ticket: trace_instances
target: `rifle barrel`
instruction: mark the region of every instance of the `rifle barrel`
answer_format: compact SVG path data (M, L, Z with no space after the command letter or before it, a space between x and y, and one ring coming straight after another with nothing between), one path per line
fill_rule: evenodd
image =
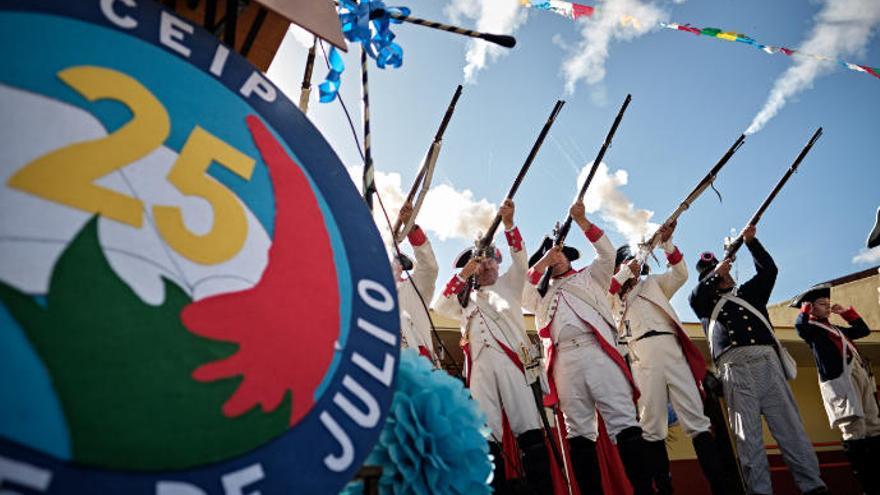
M726 165L733 155L743 144L746 137L743 133L740 136L700 182L694 188L685 199L667 219L662 225L668 225L677 220L679 216L693 204L705 190L711 186L721 169ZM649 254L659 243L659 228L645 244L644 247L638 257L640 262L644 262L647 258Z
M531 150L525 162L521 168L510 189L505 199L513 199L521 183L529 169L565 102L564 100L557 100L553 109ZM492 223L489 229L483 237L478 241L474 255L484 252L491 243L500 224L501 220L500 210L494 218ZM474 284L474 277L470 276L466 282L465 287L458 295L459 302L462 307L467 307L469 303L469 297L471 289Z
M463 86L458 84L452 99L447 108L443 118L430 146L425 158L420 167L419 171L412 184L407 195L404 203L412 202L416 195L419 188L436 153L439 153L439 145L442 141L444 134L454 112L457 103L462 93ZM393 227L392 232L393 237L395 240L403 224L398 216Z
M627 94L625 99L594 161L586 179L579 192L577 201L582 201L590 184L610 145L626 110L632 99L631 94ZM562 226L557 230L554 241L554 245L562 245L566 238L570 229L573 219L569 213ZM545 295L548 288L552 270L548 267L539 282L537 289L541 296Z
M513 199L517 191L549 132L565 102L564 100L558 100L534 144L533 145L525 162L521 168L510 189L505 199ZM484 248L490 244L501 221L500 213L497 213L490 227L490 228L481 240L481 248Z
M578 194L578 201L582 201L605 154L610 145L625 112L632 99L631 94L628 94L625 99L597 155L593 162L591 169ZM571 224L573 220L569 214L557 233L555 244L559 245L563 243L570 229Z
M795 172L820 136L822 135L823 130L820 126L814 133L809 141L800 152L792 164L762 203L750 219L746 226L752 226L757 225L765 212L789 179ZM729 259L733 257L742 245L743 239L741 232L730 245L725 253L725 259Z

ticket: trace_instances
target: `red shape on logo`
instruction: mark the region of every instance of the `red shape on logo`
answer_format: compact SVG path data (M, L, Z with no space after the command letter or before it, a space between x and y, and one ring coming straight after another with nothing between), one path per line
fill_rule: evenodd
M276 211L274 238L269 253L267 266L260 281L248 290L210 297L191 304L181 312L182 323L193 333L211 339L239 343L239 349L228 358L200 366L191 374L197 381L213 381L241 375L243 379L235 392L223 406L223 414L229 417L239 416L259 404L265 413L274 410L281 404L288 391L293 392L290 426L299 422L314 405L314 394L331 362L340 324L338 287L331 243L318 202L306 176L258 117L248 116L246 121L255 143L268 167L274 190Z

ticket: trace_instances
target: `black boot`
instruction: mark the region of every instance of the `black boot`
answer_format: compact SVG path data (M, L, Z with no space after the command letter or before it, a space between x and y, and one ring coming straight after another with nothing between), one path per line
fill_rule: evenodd
M877 475L872 468L871 464L877 461L871 457L871 440L867 439L860 439L856 440L849 440L843 441L844 450L852 468L853 472L861 487L863 492L868 495L875 495L880 494L880 487L877 486Z
M738 473L732 473L725 469L724 464L720 456L719 451L712 433L705 431L693 437L692 442L700 465L704 475L710 485L713 495L724 495L737 493L736 487L738 483L735 477Z
M490 441L489 444L490 453L493 457L493 479L491 485L495 494L505 495L509 495L512 493L506 479L505 460L501 444L499 443Z
M579 488L580 494L590 495L594 494L601 495L603 492L601 481L601 475L596 447L596 442L590 440L585 437L580 436L569 439L572 467Z
M668 495L673 493L673 489L670 470L670 463L664 440L657 441L645 441L649 448L649 453L653 483L657 493L663 495Z
M874 487L875 491L880 491L880 436L874 436L865 438L867 446L867 462L869 474L869 480L870 486Z
M553 495L553 489L552 476L550 470L550 462L548 454L543 430L537 429L524 432L517 437L517 442L523 455L523 468L525 472L527 483L534 493L542 495Z
M633 426L623 429L616 437L618 450L628 478L633 488L633 495L653 495L652 479L648 451L649 447L647 443L642 437L642 431L640 427Z

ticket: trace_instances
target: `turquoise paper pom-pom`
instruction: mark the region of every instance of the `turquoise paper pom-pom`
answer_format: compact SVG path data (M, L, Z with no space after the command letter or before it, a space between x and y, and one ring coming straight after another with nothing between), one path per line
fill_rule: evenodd
M488 482L492 469L488 451L486 418L461 381L440 370L433 369L431 363L408 348L402 352L392 404L379 440L365 464L382 466L383 472L380 482L380 493L400 495L487 494L491 492ZM362 494L362 483L353 483L346 486L345 494Z

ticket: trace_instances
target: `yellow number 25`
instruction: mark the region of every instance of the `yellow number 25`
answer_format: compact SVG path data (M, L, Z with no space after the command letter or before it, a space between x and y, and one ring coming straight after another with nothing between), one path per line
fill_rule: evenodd
M138 228L142 226L144 207L142 200L96 185L95 181L148 155L164 143L170 132L170 120L166 109L152 93L135 79L116 70L92 66L78 66L59 71L59 78L90 101L112 99L126 105L133 114L131 120L109 135L98 139L76 143L54 150L32 161L16 172L8 181L9 186L61 204L100 215ZM180 207L157 205L153 207L156 227L165 241L182 256L201 264L216 264L232 258L240 251L247 237L247 220L242 206L234 194L206 173L208 168L214 161L246 180L250 179L255 164L254 160L197 125L189 135L167 178L181 193L205 199L213 209L213 223L209 232L199 235L185 227Z

